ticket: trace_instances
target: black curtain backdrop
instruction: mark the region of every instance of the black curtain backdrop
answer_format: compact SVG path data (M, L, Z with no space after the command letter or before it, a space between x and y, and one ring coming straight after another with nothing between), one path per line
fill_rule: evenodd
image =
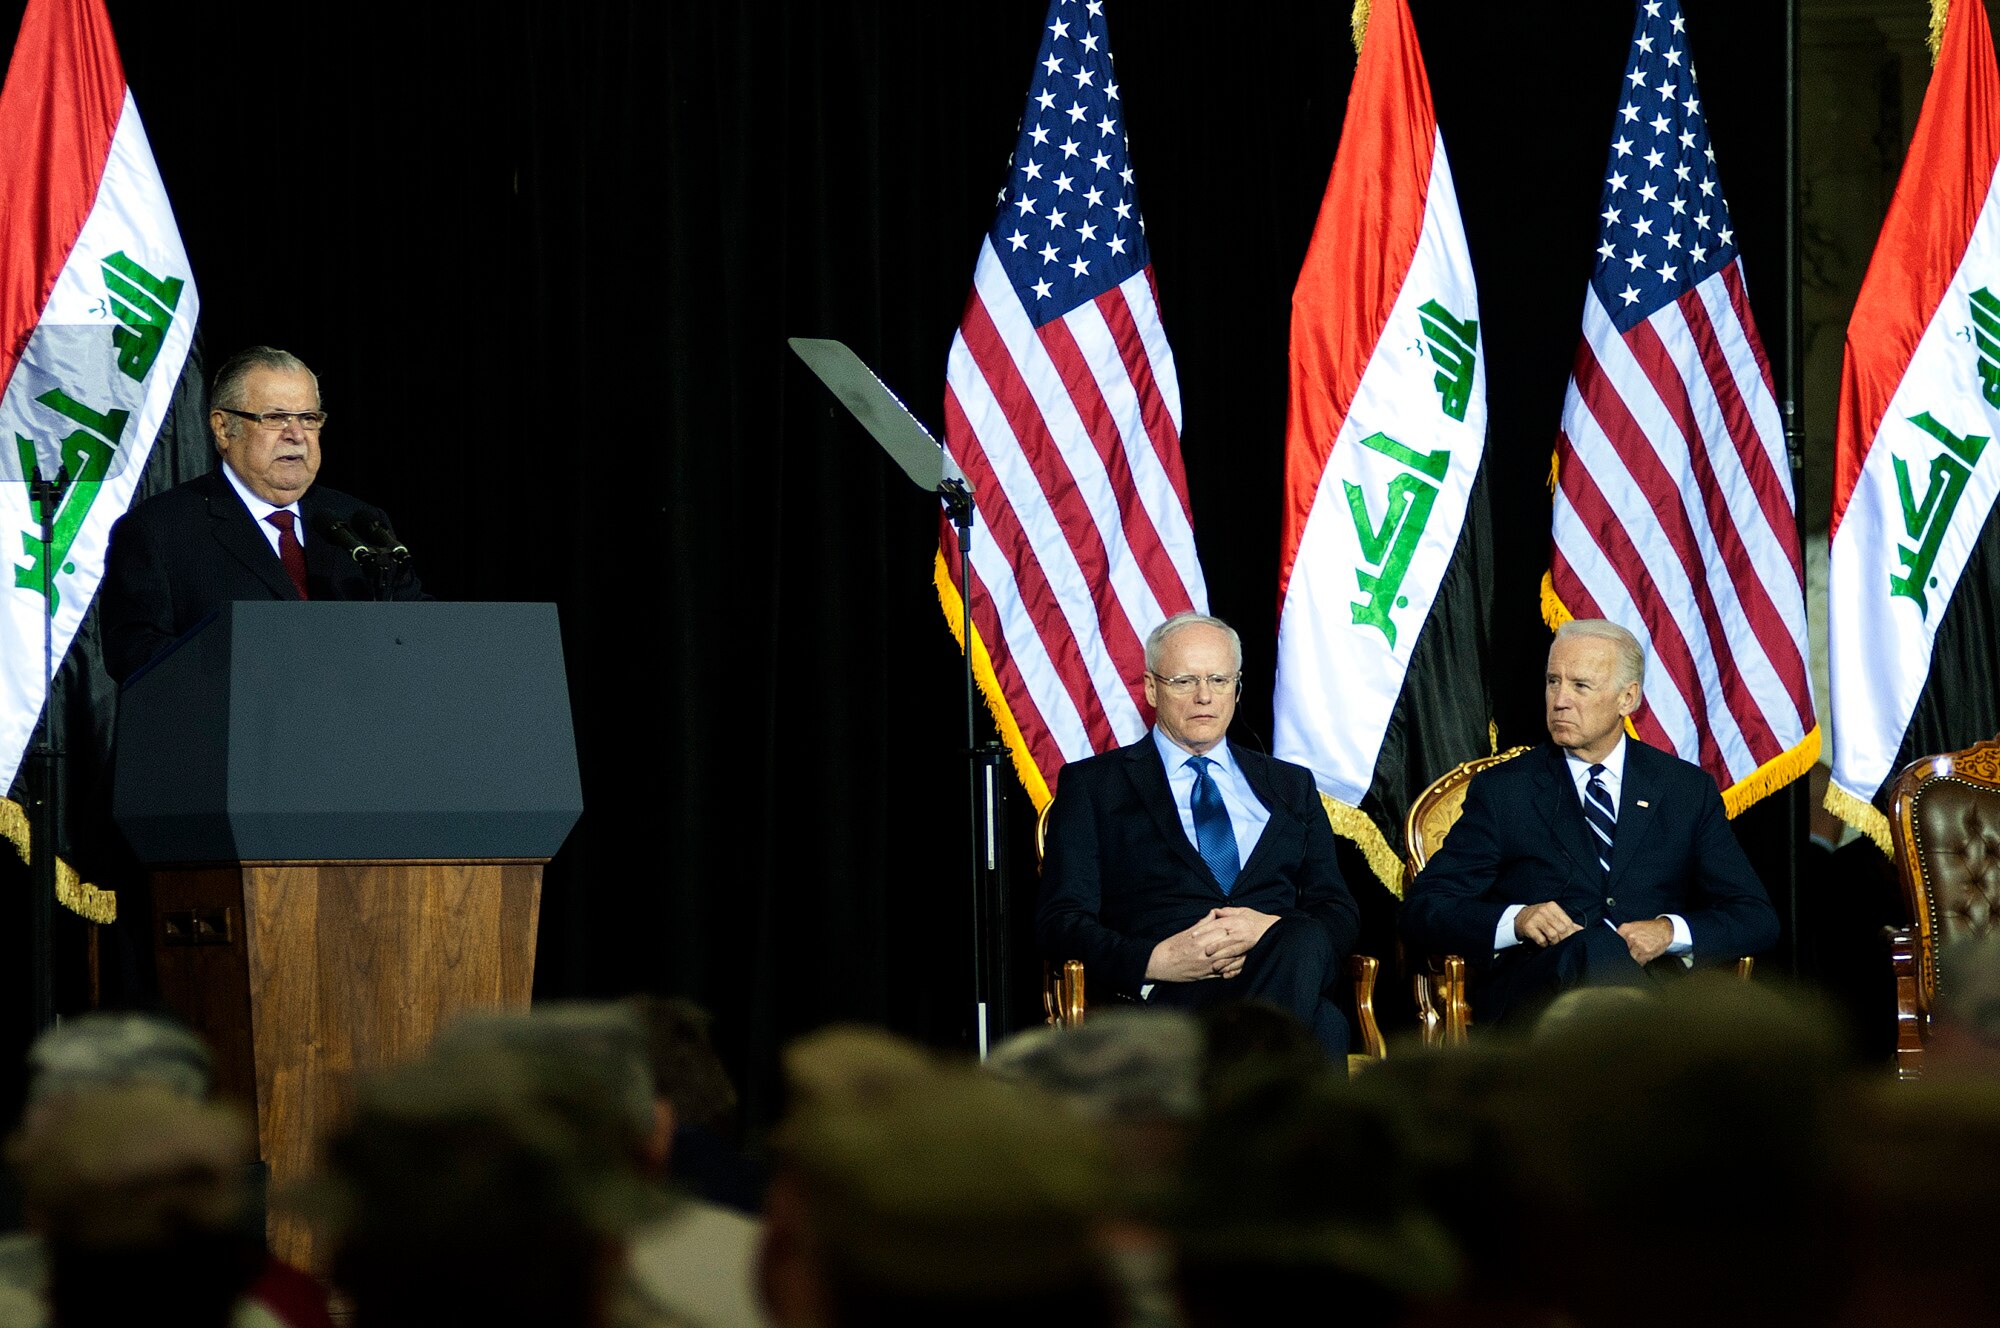
M960 665L929 584L937 516L783 346L787 334L844 338L936 427L946 353L1011 149L1045 9L1040 0L718 3L157 3L111 0L124 61L195 265L210 362L257 340L293 349L320 372L330 415L323 480L387 507L441 597L557 601L565 632L588 812L547 876L537 986L540 996L684 992L712 1007L753 1120L769 1116L781 1042L834 1019L878 1021L942 1045L963 1044L971 1018ZM1268 735L1290 292L1330 169L1354 63L1346 4L1285 0L1249 7L1109 0L1110 24L1137 178L1185 404L1184 457L1213 609L1243 629L1249 683L1240 722ZM1413 3L1480 281L1491 393L1497 713L1502 744L1537 740L1545 641L1535 598L1549 542L1546 476L1595 241L1597 202L1631 25L1629 6L1597 0L1505 5ZM1706 109L1765 341L1782 367L1782 6L1685 0ZM1773 886L1782 886L1788 817L1781 797L1739 823ZM1031 809L1013 789L1016 921L1032 911ZM1350 869L1382 953L1391 902L1356 860ZM1016 947L1017 1022L1034 1017L1035 959Z

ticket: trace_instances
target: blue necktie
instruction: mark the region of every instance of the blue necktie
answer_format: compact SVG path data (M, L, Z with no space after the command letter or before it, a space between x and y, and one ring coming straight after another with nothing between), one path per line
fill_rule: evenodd
M1204 756L1191 756L1186 764L1195 770L1195 779L1190 802L1199 853L1213 873L1225 894L1229 894L1240 871L1240 857L1232 824L1220 792L1207 771L1212 759Z
M1607 789L1600 779L1605 769L1601 763L1589 766L1583 809L1597 842L1598 859L1608 878L1613 848L1617 813Z

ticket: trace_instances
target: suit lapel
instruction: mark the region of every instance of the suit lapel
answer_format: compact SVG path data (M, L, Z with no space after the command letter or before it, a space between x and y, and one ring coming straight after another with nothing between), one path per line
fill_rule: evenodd
M213 536L224 549L258 577L276 599L295 600L301 598L273 548L228 480L218 471L211 475L207 500Z
M1163 763L1152 736L1149 732L1137 742L1123 749L1128 774L1141 801L1152 815L1164 840L1174 848L1190 868L1220 890L1212 872L1196 850L1183 825L1167 779Z
M1541 750L1542 761L1536 777L1540 786L1534 805L1545 812L1550 830L1569 858L1579 880L1587 882L1593 894L1602 875L1597 856L1597 843L1584 818L1577 790L1570 776L1566 757L1560 748L1548 743Z
M1242 772L1253 793L1266 809L1270 816L1249 857L1243 864L1235 888L1240 889L1246 883L1260 879L1258 873L1264 870L1265 859L1276 850L1273 844L1280 836L1273 833L1280 817L1287 816L1270 781L1270 770L1267 759L1257 753L1231 748L1238 769Z
M330 595L333 584L356 566L352 559L315 531L310 531L304 539L309 591L316 596ZM300 501L301 516L309 526L324 506L316 501L318 490L309 490ZM343 514L341 520L352 520L352 514Z
M1607 893L1612 893L1622 874L1657 823L1659 791L1654 751L1628 735L1618 817Z

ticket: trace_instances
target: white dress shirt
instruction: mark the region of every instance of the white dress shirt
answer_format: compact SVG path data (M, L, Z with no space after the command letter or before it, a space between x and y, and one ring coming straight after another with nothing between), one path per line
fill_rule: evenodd
M1614 748L1601 762L1603 769L1599 777L1614 808L1621 807L1622 775L1628 741L1622 731ZM1513 903L1504 910L1496 927L1493 946L1496 952L1522 942L1514 928L1515 919L1525 906ZM1683 963L1691 964L1692 937L1689 927L1680 914L1661 915L1672 924L1674 938L1664 953L1683 956ZM1566 765L1574 786L1580 808L1587 800L1585 791L1589 781L1591 764L1571 752L1565 752ZM1606 918L1604 923L1616 931L1616 925Z
M1270 812L1255 795L1224 738L1205 754L1211 761L1208 772L1221 795L1235 836L1240 867L1247 862L1270 817ZM1184 830L1190 842L1200 851L1192 807L1192 796L1196 781L1196 769L1188 763L1194 754L1184 749L1155 726L1152 733L1166 771L1170 789Z
M302 549L306 541L306 531L297 500L282 507L272 505L254 494L226 461L221 468L223 473L252 516L255 523L271 547L274 554L280 554L281 531L266 519L271 513L281 510L291 512L294 517L294 533Z

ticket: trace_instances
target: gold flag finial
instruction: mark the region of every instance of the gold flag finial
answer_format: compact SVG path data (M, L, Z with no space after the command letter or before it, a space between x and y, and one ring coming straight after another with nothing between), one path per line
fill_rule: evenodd
M1352 13L1351 26L1352 41L1358 58L1362 48L1370 16L1370 0L1356 0ZM1941 5L1943 0L1934 0Z

